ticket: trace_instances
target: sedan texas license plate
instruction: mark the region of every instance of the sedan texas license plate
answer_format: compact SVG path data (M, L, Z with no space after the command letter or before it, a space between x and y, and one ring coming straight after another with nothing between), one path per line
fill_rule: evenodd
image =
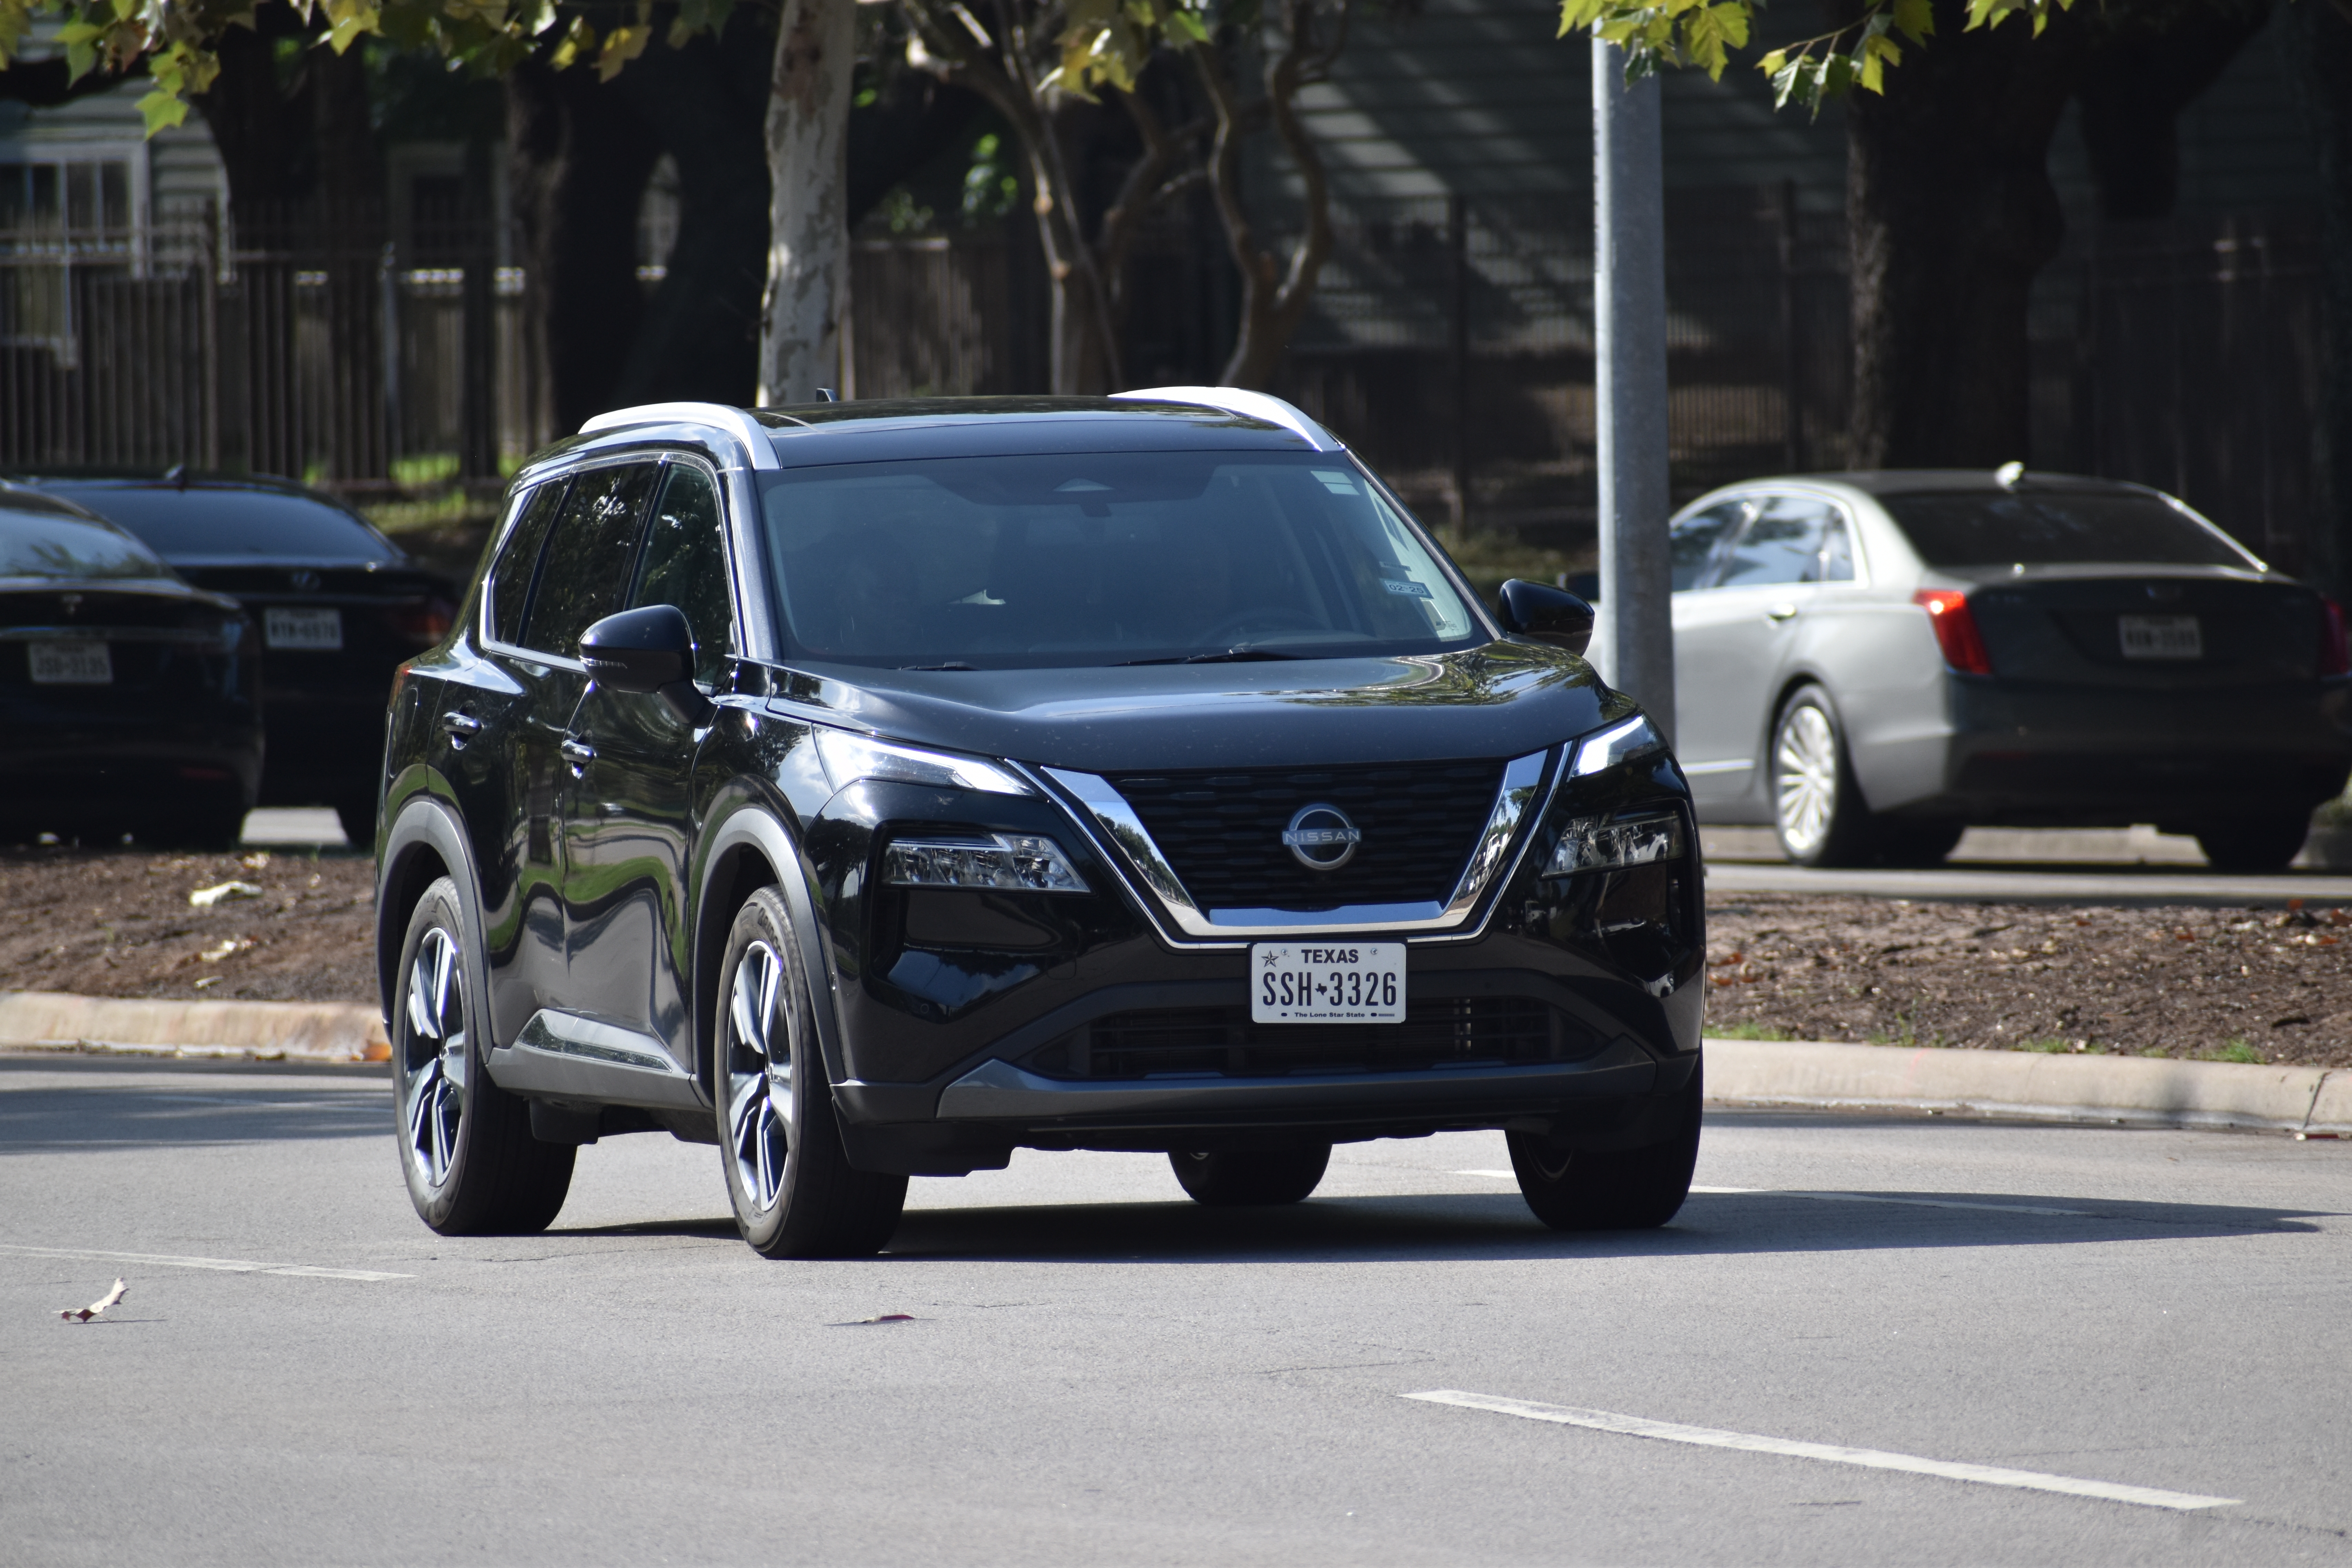
M37 684L70 685L105 685L113 682L110 646L102 640L51 643L37 642L27 644L30 680Z
M1405 946L1402 942L1338 942L1289 943L1259 942L1251 947L1252 1020L1255 1023L1398 1023L1405 1020L1406 991Z
M2193 660L2202 658L2201 629L2198 616L2188 615L2147 616L2126 615L2119 616L2120 652L2126 659Z
M265 613L265 639L268 648L312 651L340 651L344 645L340 611L335 609L270 607Z

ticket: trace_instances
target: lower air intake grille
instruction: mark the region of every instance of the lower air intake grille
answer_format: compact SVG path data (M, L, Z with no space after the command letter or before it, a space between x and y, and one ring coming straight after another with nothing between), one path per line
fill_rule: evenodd
M1600 1051L1601 1037L1548 1004L1528 998L1433 998L1408 1004L1406 1022L1382 1025L1265 1025L1251 1022L1248 1007L1196 1007L1138 1010L1107 1016L1033 1052L1024 1064L1034 1072L1065 1079L1133 1079L1169 1075L1264 1078L1302 1073L1376 1072L1457 1066L1531 1064L1582 1060Z
M1202 910L1267 908L1310 910L1349 905L1442 902L1450 897L1493 806L1504 763L1497 760L1297 770L1113 775L1109 781L1136 811L1194 902ZM1318 803L1337 806L1363 835L1356 854L1336 871L1311 871L1294 858L1280 837L1297 810Z

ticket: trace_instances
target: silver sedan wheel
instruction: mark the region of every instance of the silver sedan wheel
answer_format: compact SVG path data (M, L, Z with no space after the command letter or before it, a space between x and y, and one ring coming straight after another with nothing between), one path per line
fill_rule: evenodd
M407 1155L428 1187L446 1184L457 1154L466 1104L469 1057L464 965L457 942L446 929L428 930L417 949L408 974L400 1046L406 1097L404 1111Z
M782 1193L792 1130L796 1119L795 1082L793 1066L793 1023L782 963L772 946L757 941L746 948L736 969L729 1004L732 1039L729 1054L729 1121L730 1147L742 1191L760 1212L773 1208Z
M1829 718L1819 707L1805 701L1792 708L1783 719L1774 743L1774 780L1778 825L1786 847L1801 857L1817 850L1829 835L1838 805L1839 774L1837 737Z

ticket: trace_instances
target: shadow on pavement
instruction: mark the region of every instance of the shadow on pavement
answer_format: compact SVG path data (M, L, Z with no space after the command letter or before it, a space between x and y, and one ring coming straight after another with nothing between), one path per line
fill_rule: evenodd
M236 1085L218 1078L195 1079L172 1087L80 1085L0 1092L0 1153L37 1153L131 1146L173 1146L356 1138L390 1138L392 1127L389 1096L383 1087L323 1089L309 1083L299 1087Z
M1966 1247L2044 1246L2316 1231L2315 1211L1965 1193L1877 1194L1887 1202L1826 1201L1787 1194L1695 1194L1671 1226L1651 1232L1557 1233L1537 1222L1516 1193L1320 1198L1280 1210L1213 1210L1185 1203L930 1209L908 1213L888 1246L891 1258L1008 1261L1328 1262L1338 1260L1486 1260L1558 1257L1673 1257ZM2080 1210L2082 1216L1996 1209ZM1906 1206L1964 1203L1987 1208Z

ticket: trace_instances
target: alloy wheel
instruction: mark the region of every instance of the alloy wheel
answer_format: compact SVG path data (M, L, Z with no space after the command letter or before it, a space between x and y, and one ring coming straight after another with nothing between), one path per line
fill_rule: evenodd
M407 1099L404 1115L408 1155L428 1186L445 1184L456 1158L466 1105L469 1045L467 1035L464 965L457 942L448 931L436 927L426 932L414 957L408 976L401 1048Z
M1814 852L1827 837L1837 805L1838 763L1836 735L1827 716L1820 708L1808 701L1793 708L1782 721L1774 749L1777 819L1786 846L1795 855Z
M743 1193L761 1212L773 1207L781 1194L796 1107L793 1054L793 1026L788 1008L780 1012L780 1003L788 994L780 956L766 942L754 942L745 949L735 972L729 1005L732 1037L728 1058L730 1146Z

